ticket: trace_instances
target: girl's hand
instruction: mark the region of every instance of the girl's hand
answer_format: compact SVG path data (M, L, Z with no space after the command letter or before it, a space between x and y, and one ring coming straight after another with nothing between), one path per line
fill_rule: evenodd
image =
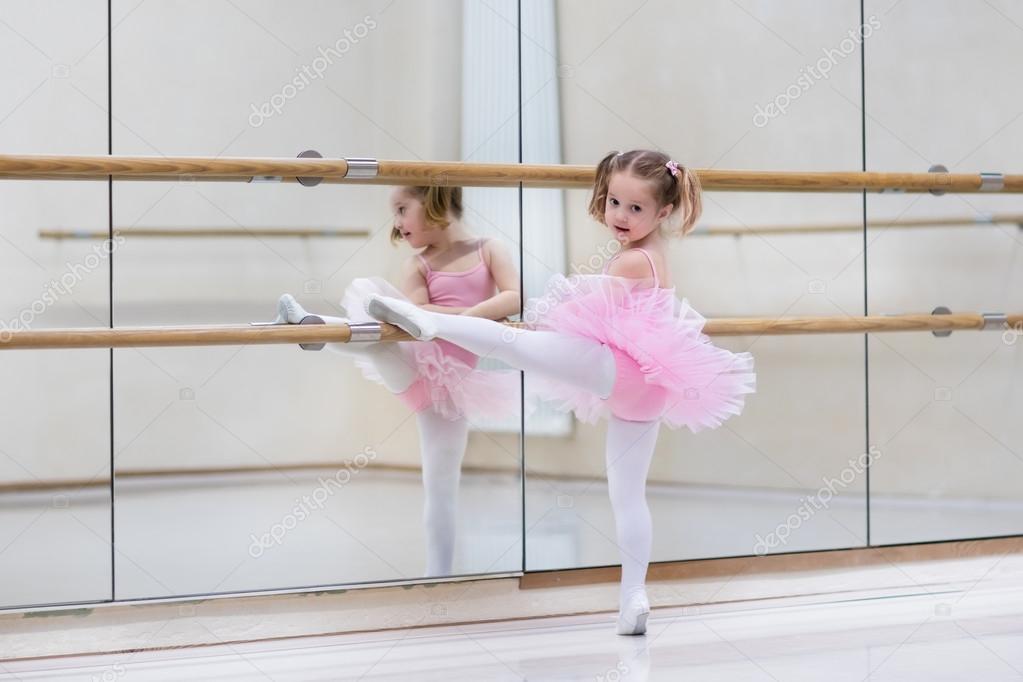
M461 314L470 309L469 308L453 306L444 306L428 303L417 306L427 311L451 314Z

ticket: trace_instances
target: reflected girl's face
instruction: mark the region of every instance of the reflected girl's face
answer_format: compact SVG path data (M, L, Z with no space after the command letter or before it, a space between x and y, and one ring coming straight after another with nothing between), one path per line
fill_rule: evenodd
M398 187L391 193L390 202L395 227L400 231L402 238L414 248L418 248L432 244L433 229L426 224L424 207L419 199L404 188Z
M671 212L672 205L658 206L649 182L626 172L613 173L609 181L603 221L613 232L616 239L623 245L630 242L638 242L658 228L660 224Z

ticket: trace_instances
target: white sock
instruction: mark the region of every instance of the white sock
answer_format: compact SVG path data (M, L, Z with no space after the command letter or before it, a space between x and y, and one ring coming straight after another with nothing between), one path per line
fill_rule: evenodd
M431 409L425 409L417 413L422 463L422 477L424 489L424 522L426 534L427 576L442 576L451 574L455 547L456 511L462 460L466 449L468 434L468 422L464 418L453 421L447 419Z
M645 590L645 581L652 548L652 522L645 494L646 481L659 431L660 421L640 422L628 421L612 416L608 419L606 442L606 462L609 493L615 520L617 540L622 559L622 576L620 588L620 603L623 607L633 594Z
M614 355L608 347L592 339L543 330L524 330L511 328L492 320L462 315L455 315L421 311L436 318L438 338L443 338L480 356L495 358L517 369L544 375L596 393L603 398L609 396L615 380L616 369Z

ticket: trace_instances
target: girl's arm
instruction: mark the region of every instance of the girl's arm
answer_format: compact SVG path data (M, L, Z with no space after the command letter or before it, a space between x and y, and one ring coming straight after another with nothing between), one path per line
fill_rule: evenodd
M460 314L496 320L501 320L520 313L521 299L519 285L519 274L512 259L502 247L494 239L489 239L484 243L483 256L489 267L498 289L497 294L473 306L462 310Z
M429 295L425 276L420 267L419 260L413 255L404 261L401 268L399 288L412 303L424 307L429 301Z

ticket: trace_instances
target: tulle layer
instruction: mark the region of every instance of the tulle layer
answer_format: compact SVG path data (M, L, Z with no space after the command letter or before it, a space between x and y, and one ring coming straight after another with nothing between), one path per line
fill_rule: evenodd
M523 317L529 327L591 338L609 346L616 356L617 373L613 394L605 400L596 393L545 377L528 377L527 390L530 401L550 402L555 409L574 412L582 422L593 423L612 414L624 419L643 421L660 420L670 428L687 427L694 432L719 426L727 419L742 412L746 395L756 391L753 354L746 352L732 352L714 345L702 330L707 320L689 305L687 298L677 299L674 288L653 288L650 281L604 275L556 275L549 280L543 295L528 300Z
M415 412L430 406L445 418L454 420L464 417L471 422L501 421L518 416L521 410L520 391L520 372L508 369L482 370L477 368L478 356L449 342L440 339L426 342L417 341L397 342L404 352L414 360L418 376L410 388L398 397ZM362 303L371 292L408 301L405 295L382 277L356 278L346 289L340 302L352 322L374 321L366 312ZM368 357L355 357L355 364L368 380L383 384L383 380Z

